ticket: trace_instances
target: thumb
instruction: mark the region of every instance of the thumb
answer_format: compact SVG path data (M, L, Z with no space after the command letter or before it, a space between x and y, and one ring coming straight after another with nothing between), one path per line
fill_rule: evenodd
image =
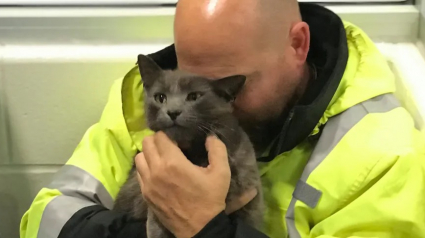
M255 189L251 189L245 192L240 196L236 198L231 199L226 205L225 212L228 216L229 215L244 207L256 197L258 193L258 190L254 188Z
M221 167L222 168L228 168L230 171L228 159L227 149L224 143L215 136L209 136L206 140L206 149L208 153L209 166L207 167L214 169Z

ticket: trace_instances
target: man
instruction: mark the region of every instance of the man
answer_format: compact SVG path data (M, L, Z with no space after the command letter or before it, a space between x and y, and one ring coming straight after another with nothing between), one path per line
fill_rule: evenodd
M235 102L236 114L250 135L258 154L265 204L264 225L260 232L228 215L248 202L258 191L249 191L231 204L224 204L230 177L225 146L214 137L206 140L210 163L209 168L200 168L188 163L178 148L161 133L152 136L143 122L140 76L136 67L113 86L108 103L100 121L89 129L71 158L48 187L40 191L21 223L21 237L146 237L146 232L138 221L109 210L120 187L124 183L137 151L136 162L143 194L163 224L178 237L210 238L215 237L292 237L425 237L425 179L424 166L425 144L407 111L400 106L392 94L395 90L394 78L384 59L367 36L354 25L342 22L335 14L320 6L298 3L294 0L179 0L175 19L175 44L149 56L165 69L180 68L212 79L239 74L247 75L247 83Z

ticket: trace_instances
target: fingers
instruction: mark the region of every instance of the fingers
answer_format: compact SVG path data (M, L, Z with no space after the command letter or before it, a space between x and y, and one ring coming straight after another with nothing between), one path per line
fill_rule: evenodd
M173 154L181 152L176 143L169 138L164 132L160 131L161 132L156 133L154 137L155 143L156 146L160 156L162 156L168 153L173 153Z
M228 158L227 149L223 142L216 137L215 136L211 136L207 138L206 143L206 150L208 151L208 155L209 163L211 168L221 167L225 167L228 168L229 166Z
M230 214L240 209L246 205L256 197L258 193L258 190L254 188L254 189L249 190L242 194L241 196L231 200L231 201L226 204L226 206L225 213L229 215Z
M142 193L144 190L144 183L142 178L141 177L140 173L137 172L137 177L139 184L141 188Z
M156 165L158 164L160 156L157 149L157 145L156 147L154 136L149 136L145 137L142 143L143 147L143 155L146 162L150 169Z
M140 177L139 184L140 182L142 186L143 181L146 181L150 176L150 171L145 157L143 152L136 155L135 162L136 167L137 171L138 177Z

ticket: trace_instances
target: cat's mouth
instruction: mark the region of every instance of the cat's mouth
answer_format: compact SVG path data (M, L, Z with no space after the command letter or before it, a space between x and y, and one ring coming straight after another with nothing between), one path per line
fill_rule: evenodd
M174 135L175 134L179 134L183 132L184 131L184 127L180 126L181 125L173 124L175 125L171 125L166 127L164 127L160 129L166 133L170 133Z
M171 124L166 127L162 129L166 129L164 130L168 129L172 129L173 131L173 129L177 130L181 130L185 128L184 126L176 122L171 122L173 123L169 123Z
M183 121L177 120L169 120L165 121L162 125L162 127L166 128L179 127L184 127L184 126L181 122Z

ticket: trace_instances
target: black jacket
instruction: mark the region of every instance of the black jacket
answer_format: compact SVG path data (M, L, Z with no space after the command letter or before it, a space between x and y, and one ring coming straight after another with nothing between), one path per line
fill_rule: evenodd
M300 3L300 9L303 20L309 24L311 35L311 43L307 61L314 63L318 71L318 78L308 86L305 95L293 109L292 117L284 124L276 144L274 144L269 157L257 158L261 161L269 161L279 154L292 149L307 137L316 125L333 96L343 75L348 57L345 30L341 19L334 13L318 5ZM134 220L125 214L117 213L97 205L84 208L77 212L64 226L59 237L98 238L106 237L111 238L141 238L146 237L146 226L139 221ZM223 212L212 219L194 238L263 238L268 237L241 221L232 219ZM163 69L173 69L177 67L177 60L174 45L170 45L164 49L149 56Z

